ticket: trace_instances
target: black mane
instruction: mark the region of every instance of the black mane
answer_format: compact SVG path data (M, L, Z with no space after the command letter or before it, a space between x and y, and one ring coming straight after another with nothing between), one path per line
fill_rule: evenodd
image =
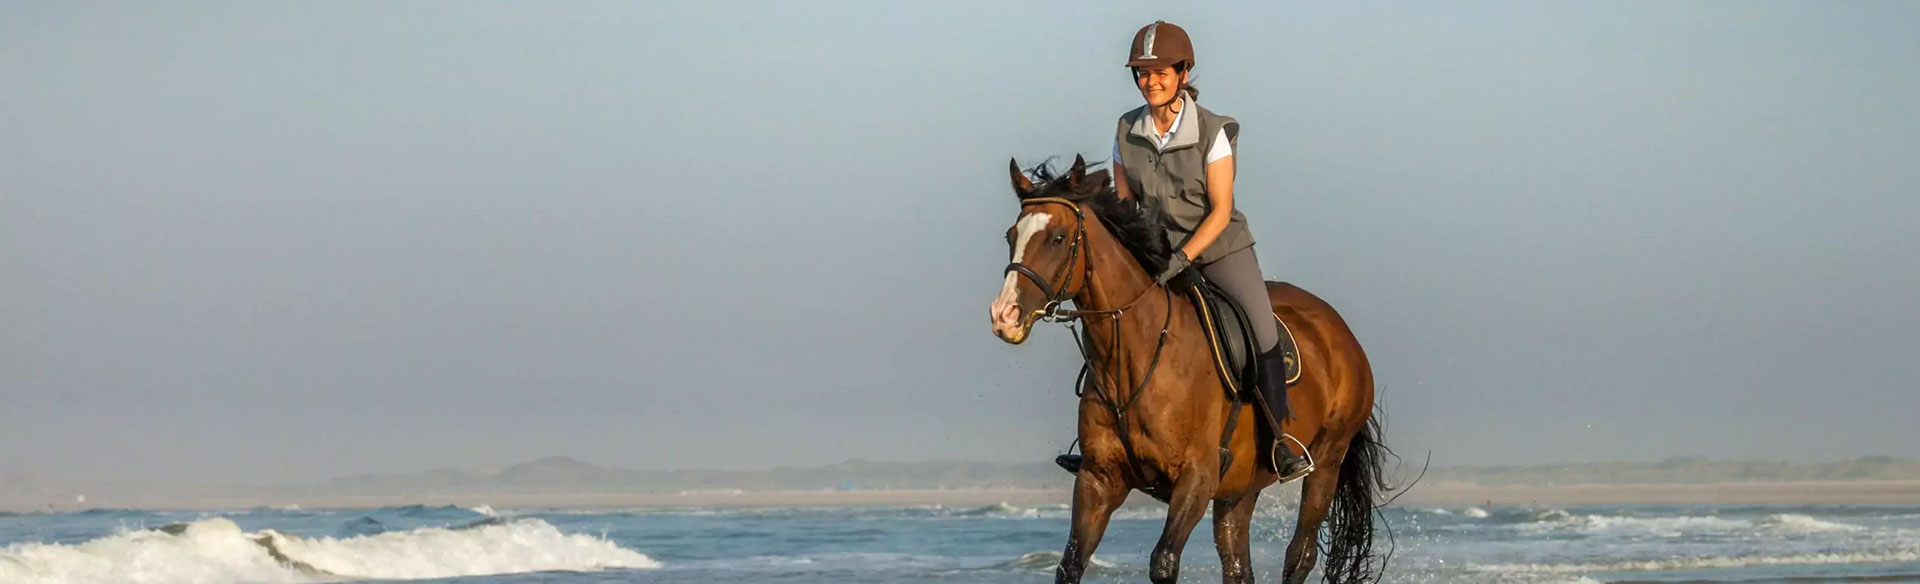
M1122 199L1118 196L1108 171L1103 169L1086 173L1078 185L1071 184L1070 176L1057 172L1045 161L1026 172L1035 186L1019 197L1023 200L1048 197L1062 198L1086 206L1135 258L1149 274L1157 274L1165 268L1172 254L1162 214L1135 199Z

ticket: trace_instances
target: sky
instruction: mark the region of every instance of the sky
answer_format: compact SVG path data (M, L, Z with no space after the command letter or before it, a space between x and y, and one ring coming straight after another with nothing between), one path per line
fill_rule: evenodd
M1920 5L1897 2L1513 2L1449 3L563 3L7 3L0 6L0 474L100 480L284 482L357 474L500 466L552 454L634 469L807 467L850 459L1046 461L1073 440L1075 354L1065 329L1043 327L1022 347L993 338L986 313L1009 253L1002 235L1017 214L1006 163L1108 153L1115 117L1141 103L1122 66L1133 31L1161 18L1194 35L1203 105L1242 121L1236 203L1249 218L1267 276L1303 285L1340 309L1372 357L1390 447L1436 464L1530 464L1697 456L1815 461L1870 455L1920 457L1920 303L1920 34Z

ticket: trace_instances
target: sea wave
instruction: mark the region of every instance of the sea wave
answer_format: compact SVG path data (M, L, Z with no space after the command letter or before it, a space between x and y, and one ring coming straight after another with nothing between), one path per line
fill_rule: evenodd
M1638 516L1630 515L1579 514L1560 509L1519 509L1499 511L1486 518L1490 523L1507 526L1524 533L1575 532L1597 535L1617 534L1626 535L1674 536L1691 534L1759 532L1777 535L1789 535L1862 531L1866 527L1816 518L1810 515L1793 513L1775 513L1755 518L1732 518L1709 514L1705 515Z
M840 551L800 555L762 555L716 560L709 563L731 570L788 572L798 570L808 572L846 572L925 571L951 567L952 559L946 556L904 553L853 551Z
M1920 548L1876 551L1739 556L1686 557L1594 563L1534 564L1497 564L1474 566L1476 570L1493 573L1541 573L1574 574L1578 573L1737 568L1765 566L1861 564L1920 561Z
M357 579L413 579L506 574L556 570L643 569L660 567L651 558L596 536L564 533L539 519L506 521L461 529L429 528L338 538L306 538L269 530L249 533L227 518L213 518L159 528L128 531L78 544L20 543L0 548L0 581L24 584L139 582L157 584L184 582L216 584L246 582L294 583Z
M1016 518L1040 518L1045 511L1059 512L1063 509L1056 507L1049 508L1016 506L1003 501L992 505L955 510L936 511L936 515L941 515L957 517L993 517Z
M1036 551L1024 554L1013 560L1001 565L1005 568L1020 570L1036 570L1051 571L1059 565L1063 557L1063 553L1056 551ZM1089 558L1088 564L1089 568L1104 569L1112 569L1117 567L1114 563L1100 559L1097 555Z
M1823 533L1860 531L1866 528L1862 526L1821 520L1808 515L1800 514L1783 513L1769 515L1753 521L1754 528L1779 533Z
M384 513L413 518L431 518L448 517L463 518L482 514L475 510L463 508L450 504L438 506L431 506L414 504L412 505L385 507L377 510L376 513Z

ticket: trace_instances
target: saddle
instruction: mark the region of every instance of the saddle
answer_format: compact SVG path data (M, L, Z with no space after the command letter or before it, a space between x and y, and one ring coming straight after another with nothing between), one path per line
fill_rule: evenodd
M1223 289L1191 272L1192 278L1185 291L1196 305L1202 327L1207 333L1211 351L1224 383L1224 389L1234 401L1249 401L1257 398L1257 372L1254 366L1257 342L1252 331L1250 310L1239 306ZM1287 369L1285 378L1289 386L1298 381L1301 375L1297 344L1289 327L1268 309L1261 311L1263 317L1274 319L1280 333L1278 346Z

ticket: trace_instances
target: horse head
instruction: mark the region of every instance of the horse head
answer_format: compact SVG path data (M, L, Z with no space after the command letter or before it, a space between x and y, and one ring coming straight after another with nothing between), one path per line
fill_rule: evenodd
M1003 287L990 306L990 317L995 335L1010 344L1021 344L1027 337L1035 321L1080 293L1087 285L1088 264L1086 213L1080 204L1107 188L1108 179L1104 170L1088 175L1085 160L1078 156L1064 176L1055 176L1044 164L1035 170L1036 182L1020 169L1017 160L1009 162L1012 187L1021 204L1020 213L1006 233L1011 259L1004 273Z

